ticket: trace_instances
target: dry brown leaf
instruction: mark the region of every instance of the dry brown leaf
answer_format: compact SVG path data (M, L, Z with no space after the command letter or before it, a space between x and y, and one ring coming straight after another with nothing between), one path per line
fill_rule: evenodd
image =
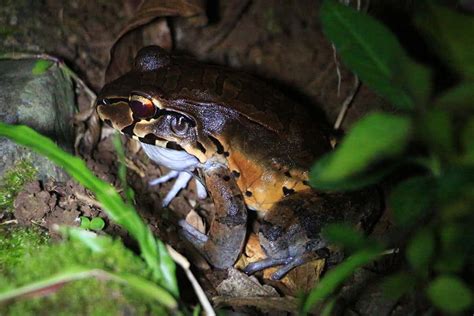
M298 312L299 300L294 297L266 297L264 300L260 297L235 297L219 296L217 297L213 297L213 301L216 307L230 306L235 307L240 307L249 306L256 307L264 311L285 311L297 314Z
M262 297L278 297L279 295L276 290L272 287L268 285L262 285L255 277L251 276L250 277L246 274L238 270L233 268L228 268L228 277L219 284L216 289L219 295L223 296L242 297L246 297L248 296L253 297L257 296Z
M141 5L133 17L117 38L110 52L110 60L106 72L105 81L108 82L116 78L130 70L133 59L140 48L149 45L158 45L166 49L171 49L172 45L172 40L170 31L165 18L172 16L190 17L205 16L204 4L202 0L144 0Z
M251 233L246 244L245 243L245 248L242 254L234 266L238 269L242 270L250 263L264 259L266 256L261 246L260 247L260 242L257 235L253 233Z
M200 232L204 234L206 233L206 229L205 224L203 220L199 214L193 209L191 209L191 211L187 214L186 218L186 222L193 226L195 228Z

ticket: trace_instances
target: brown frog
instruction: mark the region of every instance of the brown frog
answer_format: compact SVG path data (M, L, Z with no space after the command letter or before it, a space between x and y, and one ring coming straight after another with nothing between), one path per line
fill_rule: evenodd
M157 46L150 46L140 50L135 59L134 66L130 72L106 85L98 96L97 109L100 118L115 129L141 142L143 149L153 161L172 170L169 174L157 179L154 184L178 178L165 199L165 205L193 178L197 179L199 196L205 196L206 189L217 208L207 234L202 234L182 220L181 225L183 234L205 257L216 268L226 268L232 266L240 255L246 238L247 222L247 209L257 211L261 220L259 238L268 258L248 266L245 271L251 273L271 266L282 265L273 277L277 280L293 268L315 258L328 256L328 245L320 233L323 226L329 223L345 221L369 231L379 214L378 203L367 197L367 193L339 194L327 194L315 191L308 184L308 170L316 160L331 149L326 125L305 108L282 95L280 91L249 75L225 67L205 64L187 58L174 56Z

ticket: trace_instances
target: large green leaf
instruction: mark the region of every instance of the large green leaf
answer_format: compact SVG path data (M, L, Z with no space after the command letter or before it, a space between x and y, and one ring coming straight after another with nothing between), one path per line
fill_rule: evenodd
M454 152L454 128L451 117L448 112L440 109L430 109L424 113L424 115L418 120L417 129L417 133L433 152L434 152L439 156L445 158L449 157Z
M375 19L333 0L326 0L321 7L321 20L325 34L334 44L344 63L359 76L364 83L376 92L387 99L394 105L401 109L410 109L414 107L414 100L400 83L405 81L416 86L409 90L413 91L420 90L415 88L419 85L426 87L426 82L427 76L423 74L419 76L420 80L405 80L401 78L411 74L404 72L413 64L393 33L386 27Z
M421 217L428 211L433 199L433 194L435 191L434 180L429 177L414 177L398 184L392 191L389 198L389 204L393 212L394 219L399 225L408 226L417 224Z
M469 82L464 82L448 90L441 95L435 100L435 104L438 108L446 110L451 111L457 112L464 115L469 112L472 113L474 112L474 82L468 81Z
M427 293L433 305L447 312L461 312L473 305L473 293L459 278L447 275L442 275L434 280L427 288Z
M324 277L312 290L303 302L303 310L306 314L311 310L314 305L322 301L335 292L338 287L348 278L351 276L356 269L372 261L380 255L381 250L377 248L370 249L366 249L356 252L336 267L328 272Z
M365 171L373 164L379 162L383 159L392 158L402 153L410 139L411 126L411 122L407 117L381 113L372 113L363 118L354 125L337 149L316 163L311 170L310 179L312 185L317 188L326 188L328 187L337 188L338 184L344 189L344 181L349 181L355 176Z
M414 276L405 272L399 272L401 273L392 274L386 277L383 281L382 286L384 293L387 297L395 300L400 298L401 296L410 291L415 287Z
M410 241L407 247L406 252L406 256L408 261L413 268L420 273L427 272L426 269L433 256L435 248L435 241L433 232L427 229L423 229L416 234Z
M155 239L151 231L143 221L131 205L124 203L122 199L115 189L109 184L96 177L87 167L84 161L63 151L49 138L45 137L26 126L16 126L0 123L0 135L8 137L17 143L26 146L47 157L52 161L63 168L69 174L82 185L96 194L98 200L111 219L123 227L137 240L141 250L141 254L150 268L153 272L154 278L160 285L170 291L177 296L178 292L177 282L175 276L175 266L161 241Z
M416 24L425 34L429 36L427 43L432 45L437 51L439 55L443 57L447 65L453 68L460 74L467 78L474 79L474 16L461 13L433 3L427 0L427 4L424 10L420 10L416 20Z
M346 249L351 251L360 249L367 245L368 242L366 236L362 232L358 231L353 227L347 224L331 224L323 228L323 236L329 240L332 243L342 246Z
M462 142L463 152L463 162L470 165L474 165L474 136L473 138L474 132L474 116L471 116L466 123L463 130L461 142Z

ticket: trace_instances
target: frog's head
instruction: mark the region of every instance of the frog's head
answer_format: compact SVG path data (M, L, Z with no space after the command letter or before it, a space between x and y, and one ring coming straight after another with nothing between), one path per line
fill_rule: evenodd
M169 91L164 92L162 85L166 76L173 72L173 66L172 57L162 48L155 46L149 46L140 50L135 59L134 68L128 73L104 86L98 97L97 106L97 111L101 119L110 126L124 134L146 144L177 151L183 151L195 157L202 163L210 156L206 149L209 138L204 136L206 128L202 118L203 106L197 106L185 98L176 97L176 93L172 95Z

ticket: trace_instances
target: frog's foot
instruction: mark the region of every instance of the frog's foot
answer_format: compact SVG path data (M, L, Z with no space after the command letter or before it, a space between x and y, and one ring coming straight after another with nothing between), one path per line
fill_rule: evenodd
M166 174L149 182L150 185L152 186L167 182L172 179L177 178L171 189L167 194L163 200L162 205L163 207L167 207L170 203L176 196L180 190L186 187L192 177L190 173L182 171L181 172L173 170ZM198 198L203 199L207 197L207 192L205 187L200 181L196 179L196 183L197 193Z
M247 274L252 274L256 272L273 266L282 265L282 267L272 274L271 279L274 280L279 280L285 276L288 272L297 267L313 260L327 257L328 255L325 250L304 253L303 255L295 256L296 257L291 256L284 258L268 258L258 261L252 263L247 266L243 271Z
M206 234L202 233L193 226L184 220L180 220L178 223L181 227L182 228L181 232L187 240L191 242L196 249L202 249L204 245L208 240L209 238Z

